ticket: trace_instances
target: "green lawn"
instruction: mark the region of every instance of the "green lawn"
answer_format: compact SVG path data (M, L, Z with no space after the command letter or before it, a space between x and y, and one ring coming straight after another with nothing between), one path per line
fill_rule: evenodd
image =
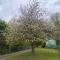
M28 50L26 51L19 52L11 54L9 54L3 59L6 60L60 60L60 55L59 51L58 51L54 49L48 49L36 48L35 50L35 54L32 54L30 49L28 52Z

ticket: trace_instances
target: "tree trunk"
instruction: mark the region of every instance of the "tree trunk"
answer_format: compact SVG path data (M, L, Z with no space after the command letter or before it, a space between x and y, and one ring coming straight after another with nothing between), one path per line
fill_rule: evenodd
M33 41L32 44L32 53L35 53L35 46Z

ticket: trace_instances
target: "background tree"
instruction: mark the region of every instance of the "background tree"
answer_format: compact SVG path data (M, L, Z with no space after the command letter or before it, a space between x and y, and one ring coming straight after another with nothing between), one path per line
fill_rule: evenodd
M0 53L2 54L4 49L3 49L6 45L6 35L5 37L6 33L6 29L7 25L6 22L0 19Z
M8 24L7 30L7 34L6 39L7 43L9 46L9 51L11 52L12 51L16 51L18 46L17 46L19 43L20 37L20 33L18 33L17 29L19 24L17 23L17 19L15 17L11 19Z
M56 41L58 46L60 43L60 20L59 15L60 17L59 13L56 13L52 15L51 18L53 25L53 29L52 34L53 32L53 37Z
M22 24L21 26L22 21L18 20L21 18L17 19L16 17L14 18L13 18L9 21L7 29L7 34L6 39L7 43L9 46L9 52L12 52L25 49L28 48L29 48L30 43L22 40L25 38L22 37L23 35L22 31L21 33L22 29Z

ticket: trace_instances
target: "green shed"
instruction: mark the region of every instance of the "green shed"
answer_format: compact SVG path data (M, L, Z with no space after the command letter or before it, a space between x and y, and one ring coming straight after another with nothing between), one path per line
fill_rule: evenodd
M56 48L56 41L52 39L48 40L46 43L46 47L49 48Z

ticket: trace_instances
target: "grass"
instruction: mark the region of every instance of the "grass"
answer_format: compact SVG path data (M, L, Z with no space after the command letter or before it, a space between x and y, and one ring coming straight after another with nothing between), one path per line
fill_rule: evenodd
M30 49L29 52L27 49L25 53L24 51L11 54L7 55L4 59L5 60L60 60L60 55L59 51L58 51L55 49L48 49L36 48L35 50L35 54L32 54Z

